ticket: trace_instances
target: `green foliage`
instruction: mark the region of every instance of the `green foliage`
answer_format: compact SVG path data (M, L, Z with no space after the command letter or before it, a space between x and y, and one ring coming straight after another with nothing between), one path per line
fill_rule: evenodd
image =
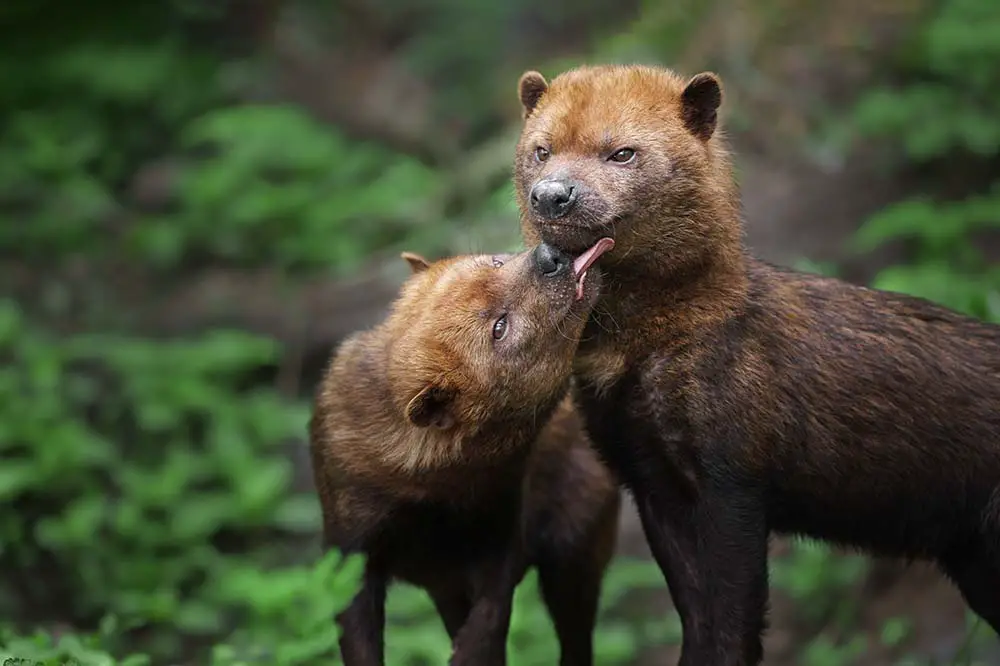
M149 632L179 630L193 635L218 633L226 624L226 610L237 597L231 590L250 575L245 567L275 560L278 553L259 552L253 558L233 552L234 543L254 534L310 534L318 523L315 499L291 495L292 461L282 451L282 441L304 431L308 412L266 389L233 390L247 370L274 360L277 350L274 344L239 333L216 332L191 341L153 342L108 335L77 336L61 341L28 324L11 302L0 302L0 356L9 360L0 371L0 446L5 462L0 479L0 499L17 510L0 513L0 559L5 569L36 572L29 581L6 580L0 590L0 603L6 616L24 616L24 603L60 609L72 617L88 619L110 611L131 628L142 626ZM172 640L163 640L163 650L173 650Z
M818 626L831 622L841 624L848 621L856 608L844 592L862 578L867 570L868 562L865 557L854 555L836 555L829 546L815 540L795 540L789 543L790 553L772 563L771 580L774 587L784 591L799 604L806 620Z
M343 558L335 551L330 551L314 565L265 570L252 566L234 567L218 580L218 594L224 603L242 608L241 628L231 633L226 642L215 646L212 653L212 666L241 666L248 663L271 663L281 666L302 666L319 663L339 663L339 631L332 621L334 616L346 607L360 586L364 559L356 555Z
M855 247L861 250L873 249L889 241L903 239L908 240L914 256L913 263L884 269L875 279L872 286L921 296L984 319L997 321L1000 316L1000 270L989 264L976 244L977 232L1000 227L1000 197L995 190L983 195L974 195L961 201L936 203L923 196L894 204L866 221L859 229L855 238Z
M697 34L698 27L712 11L717 8L717 3L698 0L682 0L666 3L655 0L642 0L640 13L630 27L601 41L599 49L599 60L624 63L648 61L669 64L687 46L692 35ZM575 66L576 62L571 63L567 61L566 65Z
M281 666L303 666L316 663L337 664L341 662L336 647L339 636L331 617L344 608L359 586L363 562L356 556L341 558L337 552L330 552L313 566L264 571L247 567L230 570L220 584L221 594L234 608L241 608L241 629L231 634L227 641L214 646L207 662L211 666L245 666L252 663L266 663ZM22 659L29 663L87 666L146 666L159 662L148 654L135 652L121 657L120 627L114 617L109 615L102 620L99 630L91 634L69 633L56 638L42 630L28 636L19 636L8 630L0 633L4 643L0 650L0 658Z
M148 655L135 653L117 659L110 650L110 645L117 642L116 623L112 616L107 616L99 631L92 634L79 634L73 633L54 639L52 635L40 630L28 636L19 636L8 630L0 632L3 645L0 649L0 658L29 666L40 664L47 666L149 666L151 662Z
M1 122L6 130L0 137L0 250L12 250L25 259L53 261L82 255L91 259L126 258L167 271L192 262L255 266L268 262L292 269L351 270L375 250L400 245L437 210L443 176L410 157L369 142L351 140L335 128L315 121L299 108L236 103L240 90L221 83L254 66L251 60L223 60L202 46L181 37L187 24L218 20L192 11L200 3L184 3L184 11L156 19L165 27L149 35L148 12L140 7L67 32L61 41L0 40ZM160 167L158 200L152 205L135 200L136 174L149 167ZM21 66L30 56L32 68Z
M220 600L239 611L239 628L213 647L207 662L210 666L240 666L259 663L293 666L340 663L336 645L339 636L331 618L346 605L360 582L361 560L355 557L344 560L333 551L314 565L267 570L246 566L235 566L218 586ZM630 621L615 616L613 609L628 595L648 587L660 588L663 579L657 567L649 561L625 561L614 563L605 582L606 591L602 600L602 617L595 636L596 660L603 664L630 664L642 647L680 640L680 626L674 614L643 621ZM1 633L0 659L11 657L63 666L68 661L83 666L147 666L158 661L146 653L122 653L121 628L112 616L107 616L93 634L69 633L56 638L45 630L19 636L8 630ZM404 666L429 666L446 662L452 647L427 594L412 586L398 585L389 590L387 614L387 664ZM536 575L532 570L517 590L508 644L508 663L512 666L548 666L558 661L558 643L546 611L540 601Z
M769 564L772 588L784 592L794 602L801 613L802 630L812 635L800 657L803 666L847 666L867 650L865 636L853 634L857 616L857 601L853 592L868 570L869 562L864 556L839 554L822 542L806 539L789 542L789 552L779 558L773 558Z
M847 666L866 653L866 641L864 636L854 636L845 643L841 644L835 643L824 636L819 636L806 646L801 657L801 663L805 666Z
M905 81L903 85L877 88L866 94L857 107L855 117L859 129L865 133L899 140L909 158L916 160L933 160L952 153L969 153L982 156L994 156L1000 149L1000 125L996 117L1000 109L1000 93L993 84L995 72L994 64L1000 55L1000 7L988 0L944 0L934 4L935 9L920 26L901 55L895 75Z
M105 255L112 244L107 233L109 221L123 211L116 192L141 160L168 147L171 127L219 102L223 93L212 83L218 68L206 52L192 48L172 34L157 33L151 42L148 28L155 20L170 25L160 11L136 8L130 11L97 12L89 16L76 16L65 7L37 2L34 10L25 9L18 28L0 39L0 121L6 129L0 137L0 248L15 248L22 257L33 258L84 252ZM31 29L42 29L49 9L68 20L51 39L32 39Z
M994 159L1000 152L1000 93L992 83L996 59L1000 52L1000 6L988 0L946 0L939 2L908 43L893 74L897 84L875 88L862 97L852 117L859 132L889 140L902 147L902 155L911 162L931 165L940 164L943 171L951 171L955 164L968 164L969 191L964 199L940 201L924 194L896 203L865 222L857 233L854 248L865 252L891 241L905 240L914 255L911 264L890 267L879 274L873 283L876 287L919 295L984 319L1000 320L1000 270L989 264L978 245L983 233L1000 228L1000 180L982 192L975 189L992 170L978 167L982 160Z
M353 141L307 117L300 109L286 106L243 106L215 110L190 122L179 137L186 150L210 153L183 172L179 194L183 204L175 214L161 216L134 230L133 240L142 254L162 265L173 266L184 256L204 254L217 260L252 265L275 259L292 268L331 265L343 270L354 268L367 254L399 240L414 217L414 204L438 188L440 176L412 158L392 153L376 145Z
M894 647L900 644L909 637L912 631L912 623L907 617L895 617L889 619L882 628L880 634L880 642L887 647Z

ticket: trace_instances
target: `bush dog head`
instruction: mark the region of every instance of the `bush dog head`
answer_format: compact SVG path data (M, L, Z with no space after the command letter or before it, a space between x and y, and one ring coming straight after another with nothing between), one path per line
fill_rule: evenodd
M382 324L346 339L334 356L317 398L319 406L313 423L316 445L337 454L341 471L385 483L392 477L398 491L405 485L420 497L456 483L432 484L428 474L450 477L458 470L457 486L470 485L470 470L487 470L516 451L524 451L567 392L574 358L584 325L600 292L601 274L588 268L614 242L607 241L576 260L546 243L519 254L462 256L431 262L409 252L402 255L413 271Z
M551 245L541 244L521 254L456 257L432 263L408 252L403 255L414 272L401 291L385 324L390 342L388 371L391 390L407 421L414 426L468 436L494 420L533 419L544 408L551 408L566 392L579 336L600 289L600 275L587 269L613 242L596 243L594 252L575 260Z
M667 70L640 66L601 66L573 69L548 82L536 71L525 72L518 83L524 123L515 158L515 184L524 237L529 243L543 240L575 255L590 249L600 238L610 237L617 243L601 264L623 271L630 264L656 263L678 274L703 266L719 248L739 248L739 225L720 224L718 220L732 220L739 206L727 155L719 139L717 117L722 98L721 83L713 73L701 73L687 80Z

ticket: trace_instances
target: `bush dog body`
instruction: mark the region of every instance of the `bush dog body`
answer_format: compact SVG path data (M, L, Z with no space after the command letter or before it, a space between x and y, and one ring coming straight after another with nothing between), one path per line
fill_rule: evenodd
M573 357L581 331L598 292L600 278L585 279L585 266L545 249L511 256L463 256L430 264L415 255L404 255L414 269L387 319L374 329L349 337L336 352L318 393L310 432L313 466L323 511L325 545L368 555L363 589L338 619L343 629L341 648L346 666L365 666L383 663L384 603L387 583L395 577L427 589L453 641L452 665L479 666L503 664L513 592L528 566L538 565L541 589L561 642L561 664L589 666L601 578L614 549L619 507L618 487L591 447L567 395Z
M771 531L813 536L873 553L936 561L958 586L971 608L1000 632L1000 329L919 299L771 266L752 257L743 248L739 200L729 161L715 126L722 90L714 74L702 74L686 80L663 68L611 66L570 70L548 84L538 72L525 73L518 87L526 118L515 162L515 183L526 241L543 240L571 254L581 252L606 235L616 246L599 260L605 283L581 340L575 364L575 396L596 447L635 497L649 545L665 577L683 622L683 666L759 664L768 593L767 544Z

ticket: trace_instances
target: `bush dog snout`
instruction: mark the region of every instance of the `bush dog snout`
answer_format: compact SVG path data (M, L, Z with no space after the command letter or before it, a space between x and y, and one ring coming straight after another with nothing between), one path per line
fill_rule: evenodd
M571 257L554 246L544 243L540 243L534 250L533 255L537 266L542 275L549 277L556 277L568 271L572 265L573 261Z
M533 187L529 196L533 209L546 219L553 220L560 218L570 213L576 200L577 189L574 183L565 179L548 179L538 181Z
M533 252L533 257L538 268L545 277L554 278L570 273L576 282L576 300L582 300L584 296L584 284L586 280L588 269L598 260L600 256L614 247L614 240L605 237L599 239L593 246L574 259L555 246L544 243L540 243Z

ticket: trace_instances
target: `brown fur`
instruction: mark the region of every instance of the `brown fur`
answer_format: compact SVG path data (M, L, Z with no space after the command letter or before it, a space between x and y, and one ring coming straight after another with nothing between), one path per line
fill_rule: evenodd
M591 448L567 394L576 344L599 288L599 278L588 281L584 300L574 302L572 276L545 277L537 270L531 252L518 255L461 257L431 263L409 252L402 255L413 270L388 318L374 329L353 335L337 351L319 390L311 427L312 464L323 511L325 545L368 555L364 588L338 620L344 630L341 647L346 666L365 666L383 663L384 592L392 578L423 586L431 596L455 645L451 664L478 666L503 663L513 591L528 566L537 565L542 592L560 639L563 666L589 666L592 662L592 637L602 576L614 548L619 506L617 484ZM508 329L499 342L493 339L494 324L505 313Z
M526 117L514 167L524 237L578 254L602 235L613 236L617 246L598 261L606 282L583 336L575 365L575 395L596 446L636 498L645 532L681 615L684 632L681 665L759 664L767 598L767 542L770 531L807 535L875 553L936 561L957 584L973 610L1000 632L1000 329L919 299L772 266L753 258L743 247L738 192L716 120L722 89L711 73L686 80L658 67L586 67L564 73L547 85L538 73L524 74L532 94L520 93ZM575 205L552 220L532 206L532 186L546 177L574 183ZM634 159L618 164L609 158L625 147L634 151Z

